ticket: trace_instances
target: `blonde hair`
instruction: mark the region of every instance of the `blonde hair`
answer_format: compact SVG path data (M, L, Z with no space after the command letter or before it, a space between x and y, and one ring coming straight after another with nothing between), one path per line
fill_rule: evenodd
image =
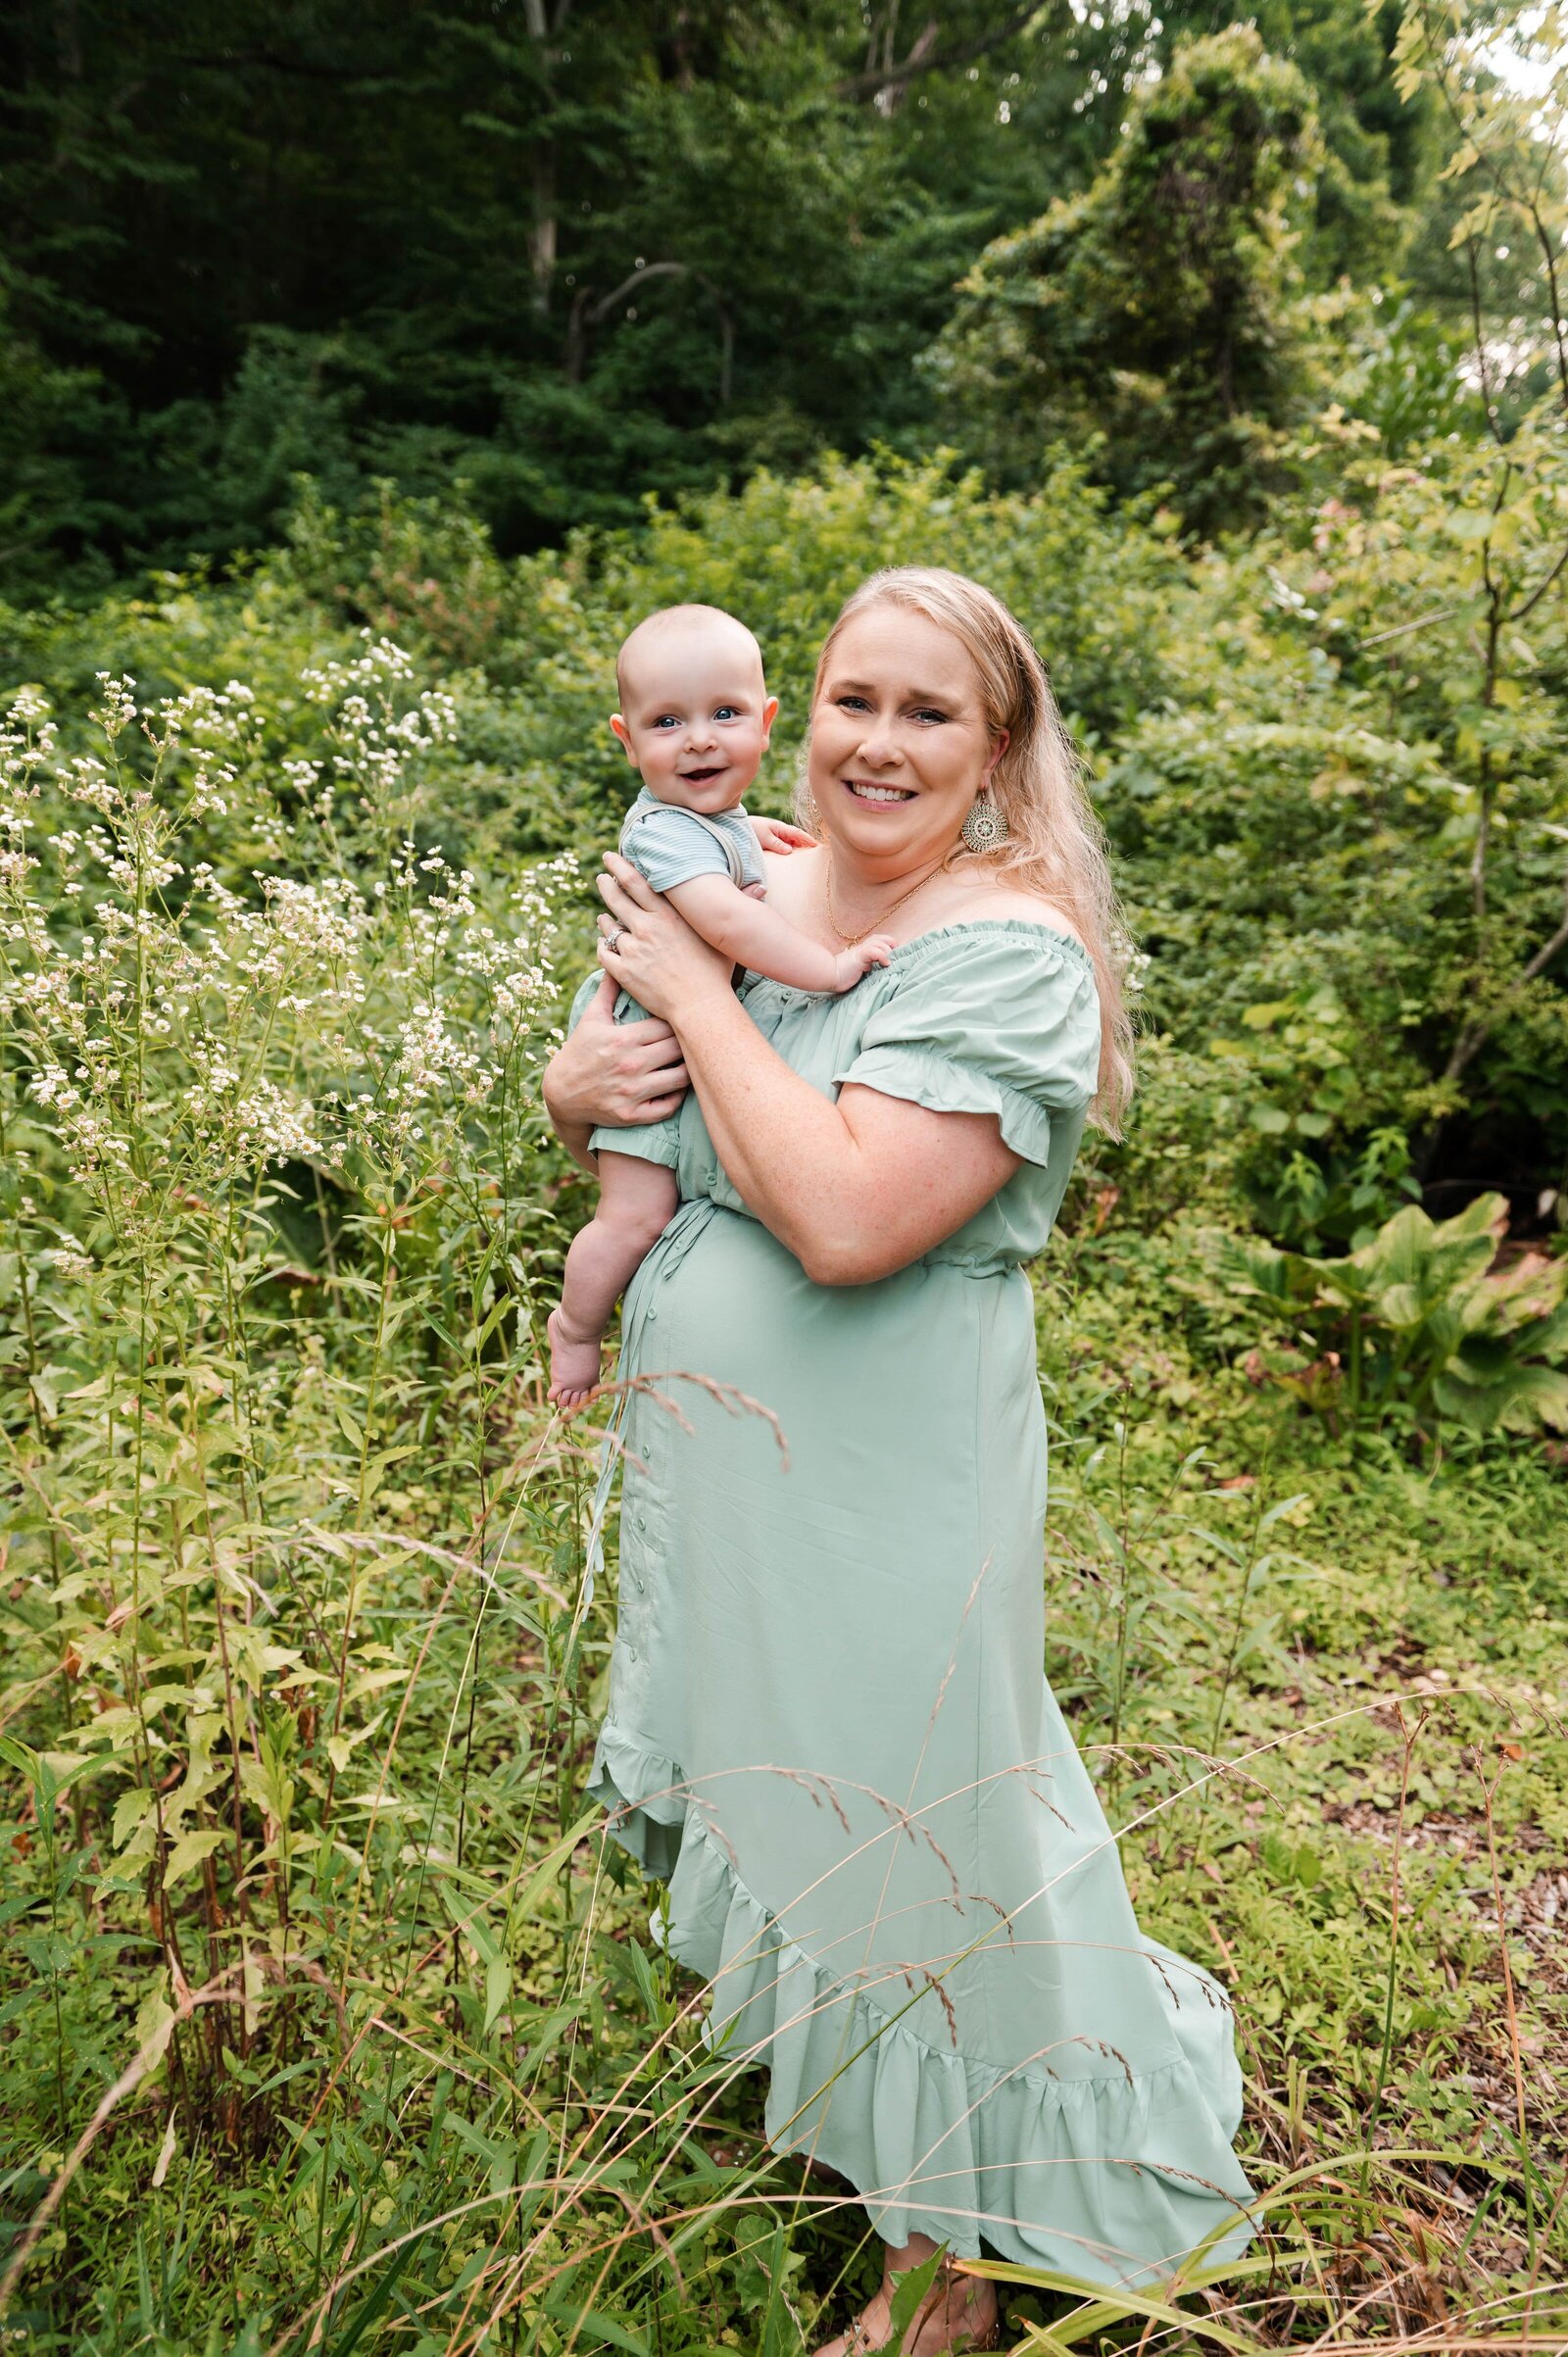
M821 650L811 693L814 711L835 640L849 621L876 605L890 604L920 614L957 638L974 662L989 731L1007 731L1008 744L992 771L988 789L1009 831L1004 846L984 854L956 844L948 863L978 861L1050 899L1077 928L1093 960L1101 1012L1101 1056L1093 1119L1113 1136L1133 1088L1133 1031L1121 979L1130 943L1113 883L1104 836L1085 790L1081 765L1056 707L1044 663L1027 633L999 597L964 575L940 567L906 566L879 570L851 595L835 619Z

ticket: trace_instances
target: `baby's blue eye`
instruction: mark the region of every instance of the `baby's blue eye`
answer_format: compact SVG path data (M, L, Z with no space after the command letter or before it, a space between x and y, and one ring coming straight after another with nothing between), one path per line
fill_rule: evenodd
M667 713L659 716L651 723L655 729L674 727L680 724L677 714Z
M725 706L717 709L712 716L717 720L723 720L741 717L738 708Z

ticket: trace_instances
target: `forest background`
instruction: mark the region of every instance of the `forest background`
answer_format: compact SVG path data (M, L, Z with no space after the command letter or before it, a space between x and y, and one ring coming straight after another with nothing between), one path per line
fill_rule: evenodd
M591 952L592 871L633 782L607 730L617 638L655 604L709 597L757 627L784 712L757 806L788 810L814 649L841 597L880 562L939 561L987 579L1036 635L1081 750L1127 898L1143 1078L1126 1139L1091 1138L1037 1289L1054 1454L1048 1667L1111 1810L1144 1922L1224 1977L1239 2006L1259 2243L1217 2283L1195 2261L1161 2299L1005 2269L1009 2344L1036 2350L1568 2345L1568 2025L1563 1474L1568 1457L1568 644L1562 13L1458 0L1268 0L1256 13L994 0L454 0L450 7L19 0L0 27L0 2305L13 2345L38 2350L801 2351L874 2279L862 2214L767 2154L756 2078L700 2043L700 1994L650 1937L647 1893L579 1802L612 1625L585 1576L599 1434L543 1403L541 1323L586 1194L541 1120L537 1073Z

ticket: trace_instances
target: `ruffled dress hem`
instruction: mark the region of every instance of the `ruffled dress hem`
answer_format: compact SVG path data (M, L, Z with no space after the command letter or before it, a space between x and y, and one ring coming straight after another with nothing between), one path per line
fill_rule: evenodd
M751 1890L691 1797L678 1763L607 1723L597 1744L588 1788L610 1812L610 1832L653 1875L670 1886L655 1929L671 1954L712 1985L705 2042L735 2067L771 2067L764 2120L769 2146L834 2169L854 2185L879 2234L896 2247L923 2233L960 2256L978 2256L982 2241L1003 2259L1118 2287L1161 2284L1206 2238L1205 2270L1238 2260L1252 2238L1250 2187L1230 2147L1242 2111L1242 2079L1223 2002L1174 2004L1169 1973L1157 1973L1182 2053L1152 2071L1059 2076L1036 2057L1008 2069L931 2044L862 1991L850 1988L790 1939ZM1198 2160L1180 2168L1147 2156L1160 2141ZM1146 1936L1151 1958L1189 1975L1194 1968Z

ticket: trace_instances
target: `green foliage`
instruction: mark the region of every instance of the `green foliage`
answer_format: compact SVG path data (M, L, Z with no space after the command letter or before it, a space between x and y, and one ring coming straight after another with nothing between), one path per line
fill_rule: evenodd
M785 706L758 807L783 810L818 645L839 600L877 564L935 559L978 574L1020 614L1090 761L1138 938L1143 1084L1126 1140L1091 1138L1039 1291L1041 1374L1054 1425L1051 1677L1107 1794L1143 1921L1230 1978L1243 2013L1245 2154L1273 2239L1253 2275L1151 2303L999 2270L1011 2332L1042 2348L1114 2347L1136 2326L1254 2350L1380 2335L1560 2331L1564 1263L1551 1226L1568 1166L1563 414L1552 408L1556 153L1487 69L1497 18L1270 5L1243 34L1204 12L892 5L254 13L24 2L8 36L25 98L0 128L0 2263L18 2347L801 2357L876 2278L863 2215L772 2157L757 2089L700 2037L701 1995L649 1937L651 1903L579 1802L613 1583L584 1598L594 1437L544 1404L539 1316L587 1191L545 1133L536 1083L631 776L606 727L620 635L652 606L707 596L758 628ZM1041 333L1052 370L1002 393L1006 334L963 345L978 389L936 430L916 354L984 299ZM1212 254L1167 203L1172 156L1216 205ZM999 235L1051 245L1079 316ZM1487 366L1455 380L1473 269ZM1242 337L1235 416L1215 405L1226 318Z
M863 2216L766 2152L755 2085L700 2043L700 1994L646 1937L648 1898L579 1806L585 1727L601 1707L607 1594L582 1601L592 1456L544 1407L538 1317L581 1200L541 1127L534 1077L559 1007L554 931L572 911L569 866L514 867L518 830L599 829L603 787L507 815L521 789L471 735L533 728L541 763L589 747L620 616L662 586L627 546L502 567L463 518L392 503L351 524L317 507L285 558L221 590L178 583L96 618L168 690L101 682L92 724L24 693L7 740L0 1411L8 1659L0 1783L8 1939L0 2004L0 2112L19 2279L7 2329L103 2357L310 2336L362 2348L461 2346L480 2302L523 2357L581 2347L798 2353L833 2332L874 2280ZM1226 1363L1252 1301L1192 1298L1193 1239L1152 1192L1140 1234L1093 1170L1042 1301L1042 1362L1057 1426L1052 1670L1106 1786L1150 1928L1240 1973L1252 2087L1247 2156L1276 2231L1269 2308L1245 2275L1221 2287L1241 2337L1295 2317L1300 2336L1345 2313L1324 2257L1351 2225L1368 2107L1425 2150L1421 2198L1446 2219L1437 2171L1462 2167L1499 2190L1476 2231L1464 2297L1508 2301L1548 2249L1549 2200L1457 2069L1505 2049L1492 1926L1417 1847L1391 1949L1373 1838L1321 1817L1324 1792L1392 1807L1400 1772L1378 1713L1343 1707L1371 1633L1406 1627L1456 1683L1480 1626L1521 1698L1503 1736L1522 1750L1562 1598L1551 1471L1477 1452L1413 1498L1392 1456L1342 1498L1340 1464ZM782 663L809 658L808 614L866 544L946 525L978 565L987 532L1023 586L1050 531L1076 534L1093 581L1049 609L1095 679L1097 582L1149 618L1180 584L1166 537L1110 523L1091 502L1001 503L938 470L843 468L825 497L772 483L658 525L648 546L678 570L707 536L717 582L794 530L805 568L776 591ZM1422 1752L1411 1811L1453 1805L1475 1744L1499 1741L1495 1703L1460 1695ZM439 647L471 602L486 660L439 688L352 617L397 609ZM1210 1153L1200 1055L1169 1050L1155 1098ZM1068 2346L1120 2312L1026 2282L1005 2287L1019 2330L1065 2305ZM82 667L82 623L13 623L32 667ZM1275 1820L1254 1783L1199 1764L1230 1744L1277 1753ZM1509 1805L1568 1830L1545 1743ZM1402 2217L1410 2165L1366 2153L1373 2205ZM201 685L249 646L258 689ZM1401 2295L1394 2285L1357 2285L1357 2329ZM1527 2037L1550 2004L1515 1966Z
M1268 56L1256 31L1241 27L1178 48L1166 74L1135 96L1124 137L1089 189L989 246L963 284L959 307L931 363L948 412L1012 480L1032 473L1043 440L1100 438L1100 467L1123 491L1173 482L1186 515L1200 528L1245 514L1261 489L1271 430L1298 413L1313 379L1291 310L1300 290L1288 216L1293 183L1313 169L1317 136L1309 85L1291 63Z
M1416 1205L1405 1205L1357 1251L1327 1261L1239 1239L1222 1248L1219 1265L1230 1280L1311 1339L1313 1359L1268 1370L1335 1423L1404 1421L1437 1429L1447 1420L1472 1433L1568 1426L1568 1266L1528 1252L1501 1270L1492 1266L1507 1218L1503 1197L1482 1195L1459 1214L1438 1224Z
M98 0L21 0L7 15L9 81L24 97L0 123L0 294L8 314L6 484L23 527L0 533L0 581L11 595L90 594L113 569L233 556L282 531L296 469L309 468L337 507L374 502L377 478L429 497L461 477L507 552L636 518L640 500L888 443L909 451L943 438L1025 468L1064 430L1132 431L1132 448L1104 470L1118 484L1161 475L1147 399L1211 438L1214 519L1250 515L1256 487L1242 474L1299 374L1277 201L1290 114L1319 109L1327 146L1298 156L1299 263L1313 292L1420 265L1421 299L1446 315L1467 291L1441 239L1450 115L1432 90L1401 106L1388 65L1396 19L1349 0L1274 0L1258 23L1268 55L1197 93L1215 119L1179 130L1181 187L1226 221L1210 256L1195 217L1182 238L1150 138L1179 127L1192 35L1213 62L1256 46L1207 7L1012 10L955 0L917 25L897 0L710 0L673 14L662 0L409 10L285 0L260 42L245 0L211 0L197 40L175 0L124 12ZM992 239L1023 237L1052 204L1079 224L1058 257L1084 317L1047 339L1065 372L1011 437L960 407L939 419L917 357L944 335L957 287ZM987 354L962 332L966 370L989 383ZM996 251L978 274L1006 309Z
M80 697L100 667L133 670L150 697L247 675L270 712L293 712L300 667L346 655L359 628L389 636L448 682L462 728L431 817L446 856L485 876L557 850L588 859L615 830L632 779L606 726L618 638L652 607L696 595L742 612L759 631L782 712L758 807L788 810L817 645L842 597L878 564L935 559L986 578L1018 612L1040 646L1095 777L1141 951L1133 980L1169 1056L1150 1055L1145 1112L1102 1169L1156 1218L1203 1167L1202 1200L1308 1252L1361 1242L1412 1189L1508 1184L1518 1219L1536 1220L1568 1167L1568 1062L1559 942L1568 772L1562 760L1563 601L1551 578L1567 515L1557 430L1543 420L1501 454L1444 438L1390 464L1360 428L1331 417L1296 446L1303 485L1253 542L1191 558L1161 510L1115 504L1063 455L1034 494L999 494L954 461L825 462L814 478L757 473L743 488L652 508L637 534L575 535L564 550L503 563L473 513L450 499L404 500L384 484L374 506L342 511L306 486L285 547L222 589L167 579L86 614L0 614L7 669Z

